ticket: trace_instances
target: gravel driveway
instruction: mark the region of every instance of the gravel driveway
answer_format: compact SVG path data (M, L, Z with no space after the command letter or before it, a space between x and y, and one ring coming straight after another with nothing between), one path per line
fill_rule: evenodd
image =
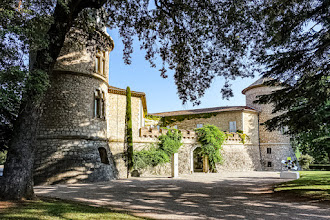
M271 186L285 180L279 179L279 173L275 172L233 172L231 173L221 173L213 174L196 173L192 175L183 175L175 179L165 177L137 178L124 179L98 183L88 184L55 185L51 186L36 186L35 191L37 195L72 200L105 207L128 210L135 215L158 219L330 219L330 205L325 203L301 201L295 201L294 198L284 199L272 193Z

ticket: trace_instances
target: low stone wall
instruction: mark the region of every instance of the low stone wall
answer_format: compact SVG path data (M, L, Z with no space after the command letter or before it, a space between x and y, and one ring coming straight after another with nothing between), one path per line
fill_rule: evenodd
M242 144L240 136L236 133L232 133L228 137L223 146L222 155L223 153L224 163L218 166L219 173L222 170L238 171L253 170L261 170L259 147L249 144ZM193 172L193 151L200 145L197 141L197 137L195 131L191 130L180 130L183 136L182 142L183 144L178 153L179 159L179 174L188 174ZM147 149L152 145L157 145L159 136L167 133L167 129L161 129L144 127L139 130L139 138L134 139L134 151L139 151L143 149ZM127 169L124 158L124 149L125 149L123 140L110 140L109 145L114 158L116 167L119 173L119 178L127 178ZM166 164L160 165L153 167L149 167L145 169L139 170L140 176L151 176L149 175L167 176L171 176L171 167L170 162Z
M34 177L35 184L48 184L65 183L88 182L108 181L117 177L117 171L113 163L113 158L106 140L95 140L73 139L48 139L38 139L38 147L35 152ZM100 146L106 149L109 164L102 163L101 160L98 149Z
M161 129L154 128L144 127L139 129L139 136L143 138L157 138L162 135L164 135L166 134L168 130L160 128ZM193 130L186 130L180 129L181 134L183 139L195 139L196 137L196 132Z

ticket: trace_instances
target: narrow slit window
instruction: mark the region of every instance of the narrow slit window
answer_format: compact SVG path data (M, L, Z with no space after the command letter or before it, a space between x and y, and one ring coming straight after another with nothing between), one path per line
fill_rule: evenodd
M271 150L273 150L271 148L267 148L267 154L271 154Z

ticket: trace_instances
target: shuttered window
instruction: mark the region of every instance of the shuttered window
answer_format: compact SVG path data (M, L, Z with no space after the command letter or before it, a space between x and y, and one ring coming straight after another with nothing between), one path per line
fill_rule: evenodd
M236 121L230 121L229 124L229 132L236 132L237 130L236 125Z

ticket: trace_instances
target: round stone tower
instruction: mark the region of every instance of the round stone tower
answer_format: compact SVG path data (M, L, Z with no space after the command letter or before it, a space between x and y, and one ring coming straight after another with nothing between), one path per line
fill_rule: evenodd
M89 46L82 44L83 40L72 40L72 36L84 38L85 36L78 30L71 30L67 36L63 47L55 65L54 71L50 79L51 86L47 92L37 140L34 170L35 184L45 183L50 184L64 182L81 182L104 181L116 178L117 172L113 163L113 159L108 145L107 124L106 112L108 112L107 98L108 96L108 79L109 53L114 47L113 40L103 31L97 32L100 39ZM101 50L101 41L108 41L109 48Z
M257 129L259 133L259 147L261 156L261 160L262 166L264 170L281 170L282 166L281 160L287 160L288 156L293 160L297 160L290 144L290 137L283 134L285 128L271 132L265 129L265 126L261 125L263 123L268 120L272 118L277 115L272 114L273 106L272 104L260 104L252 103L257 100L259 95L270 94L271 92L281 88L282 87L272 87L264 85L264 82L269 81L269 78L261 78L243 90L242 92L246 97L246 105L259 111L258 118L259 124L259 128Z

